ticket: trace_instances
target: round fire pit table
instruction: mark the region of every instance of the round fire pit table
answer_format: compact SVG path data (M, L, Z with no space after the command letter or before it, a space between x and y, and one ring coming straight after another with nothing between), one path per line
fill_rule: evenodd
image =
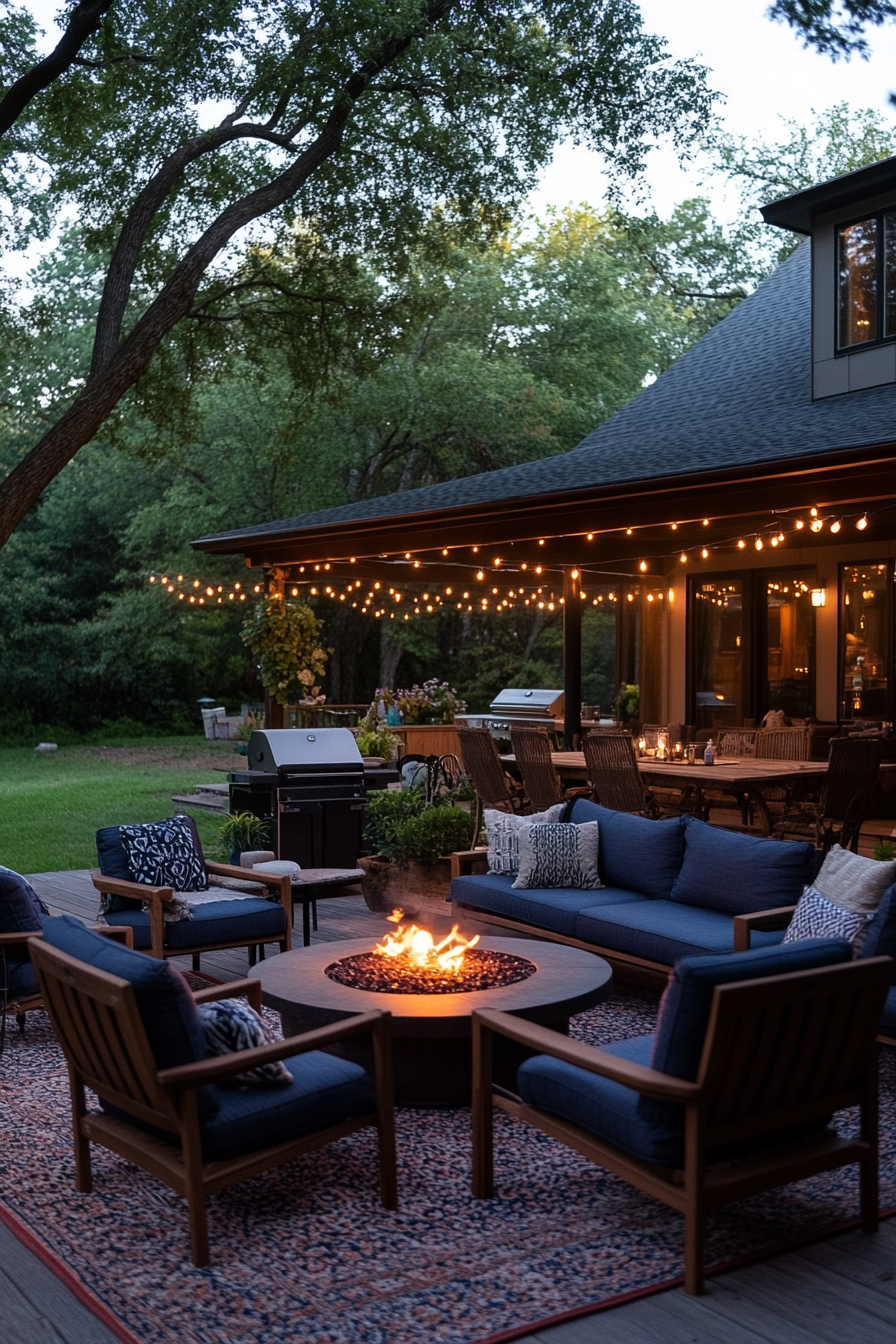
M469 1105L471 1094L471 1016L473 1009L485 1006L513 1014L567 1034L570 1017L603 1002L613 990L611 965L592 953L562 944L528 939L486 937L477 945L480 950L507 954L535 965L528 977L503 986L456 993L378 992L342 984L325 974L334 963L372 951L372 939L349 940L297 949L266 960L252 968L263 986L263 1003L280 1012L285 1036L297 1034L375 1009L391 1012L396 1103L400 1105L425 1107ZM513 1087L516 1069L529 1052L511 1042L495 1039L495 1079L505 1086ZM368 1047L347 1041L338 1051L369 1067Z

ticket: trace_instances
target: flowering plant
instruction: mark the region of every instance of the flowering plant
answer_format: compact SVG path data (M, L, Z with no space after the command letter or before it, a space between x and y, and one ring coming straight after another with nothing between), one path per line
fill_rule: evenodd
M390 710L397 710L405 724L449 724L453 722L456 714L466 710L466 704L446 682L434 678L426 681L422 686L416 684L409 689L377 689L372 704L361 726L367 728L374 727L376 721L382 722L388 718Z
M289 603L276 594L259 603L248 616L242 628L241 637L257 656L262 684L275 701L284 706L300 696L303 703L321 703L324 698L315 682L324 675L328 653L319 643L320 623L311 608L303 603Z

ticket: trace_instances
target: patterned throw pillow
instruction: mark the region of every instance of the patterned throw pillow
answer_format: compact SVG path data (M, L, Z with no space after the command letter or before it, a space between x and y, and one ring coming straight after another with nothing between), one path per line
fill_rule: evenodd
M812 886L835 904L858 913L873 913L877 908L886 890L896 879L896 861L879 861L857 855L835 844L826 856Z
M198 1010L209 1053L215 1055L225 1055L273 1042L276 1038L257 1013L248 1005L229 1000L199 1006ZM238 1084L248 1085L256 1083L286 1085L293 1081L293 1076L280 1060L248 1069L233 1080Z
M787 943L817 938L842 938L852 946L854 957L858 953L867 935L871 921L871 915L847 910L831 901L813 886L808 886L804 889L782 943Z
M515 876L519 869L519 834L522 828L536 825L560 822L566 803L558 803L545 812L528 816L522 816L493 809L484 809L483 815L488 841L488 865L491 873Z
M598 889L603 886L598 874L598 821L579 824L569 823L530 825L521 829L519 833L520 866L517 878L513 885L514 889L556 888Z
M158 823L135 825L123 825L119 828L121 840L135 881L151 886L168 887L180 892L208 890L207 874L202 858L197 848L188 818L180 813L172 818Z

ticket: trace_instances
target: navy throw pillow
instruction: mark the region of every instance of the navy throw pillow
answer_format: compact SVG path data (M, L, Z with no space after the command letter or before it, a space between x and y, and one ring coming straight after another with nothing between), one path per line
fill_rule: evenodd
M189 819L181 813L162 822L146 824L122 825L119 830L130 868L137 882L155 887L170 887L176 891L203 891L208 889L207 873Z
M598 866L601 881L607 886L618 887L660 899L668 899L681 867L684 848L684 819L679 817L655 820L612 810L585 799L576 799L567 818L577 824L597 819L600 830Z
M797 904L805 886L812 882L815 859L814 845L801 842L784 842L725 831L689 816L686 820L684 859L670 896L670 900L734 915Z
M883 895L871 921L867 935L858 954L860 958L885 955L896 959L896 884L889 887Z

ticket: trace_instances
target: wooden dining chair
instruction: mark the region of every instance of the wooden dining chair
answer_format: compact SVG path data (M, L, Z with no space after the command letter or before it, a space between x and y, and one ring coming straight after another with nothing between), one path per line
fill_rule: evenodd
M523 813L526 809L527 799L523 788L508 776L501 759L497 744L487 728L474 728L458 725L456 729L465 770L470 777L476 796L473 833L475 842L480 832L483 810L489 808L510 812Z
M653 794L645 787L638 770L637 761L631 735L625 731L610 733L589 731L583 735L582 744L586 766L595 801L611 810L656 817L658 810Z
M809 729L803 725L791 727L760 729L756 735L756 759L787 760L809 760Z
M867 816L878 777L883 746L881 738L844 737L830 739L828 767L818 799L801 797L796 788L786 802L784 810L772 832L779 838L809 837L824 854L836 843L857 853L861 828Z
M579 796L588 796L591 791L586 787L576 787L564 789L552 761L552 746L549 731L544 727L528 725L511 726L511 742L514 756L521 775L523 788L534 812L539 813L546 811L557 804Z

